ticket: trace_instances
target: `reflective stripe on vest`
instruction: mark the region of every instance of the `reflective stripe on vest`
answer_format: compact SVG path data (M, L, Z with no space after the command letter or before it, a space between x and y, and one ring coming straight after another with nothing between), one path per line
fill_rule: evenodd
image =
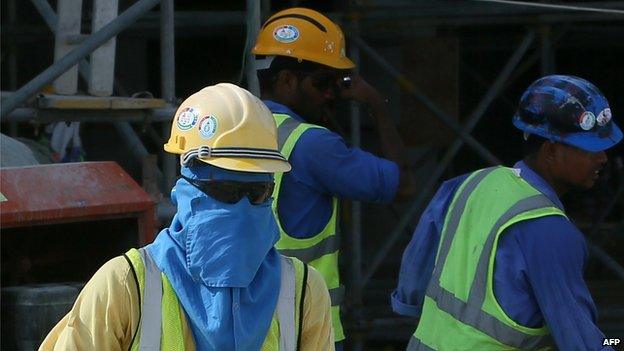
M290 236L283 228L277 210L280 197L281 184L283 173L276 173L273 208L280 232L280 239L275 247L284 255L296 257L302 261L308 263L319 271L323 277L328 287L332 306L332 320L334 328L335 340L339 341L344 339L344 334L340 320L340 314L339 307L344 298L345 290L340 281L338 268L339 238L336 232L337 222L338 199L332 198L332 213L328 222L322 230L311 238L300 239ZM284 114L274 114L274 118L278 127L278 145L281 153L288 159L300 137L305 131L311 128L323 128L312 124L302 123Z
M139 251L143 260L145 269L145 285L141 308L140 347L140 351L160 350L161 331L162 321L162 284L161 273L149 254L146 249L142 248Z
M536 335L528 334L503 322L483 309L488 287L488 279L490 260L495 250L494 246L499 233L503 227L519 215L533 211L545 211L542 215L555 214L563 214L548 198L540 193L521 198L507 209L495 222L485 240L483 248L478 258L475 274L471 284L466 303L452 292L440 285L441 277L453 242L469 198L482 181L494 171L507 172L500 167L493 167L476 172L467 179L455 197L451 211L447 215L444 233L440 244L432 277L425 296L435 301L435 307L451 316L465 325L470 326L501 343L518 349L529 350L544 348L553 345L550 335ZM410 341L407 350L433 350L418 339L417 331ZM427 323L426 316L422 318L420 323Z
M132 350L170 350L174 348L165 348L165 345L176 345L175 349L184 350L181 328L169 334L162 340L179 339L160 345L163 334L163 302L166 296L163 295L163 284L166 276L162 274L145 248L141 248L137 251L143 267L137 267L139 263L133 257L137 250L130 250L126 255L130 260L134 270L140 270L137 276L142 303L138 334L141 338L133 341ZM276 315L279 326L279 346L275 345L281 351L294 351L298 349L298 341L302 316L297 308L303 306L303 301L299 300L304 294L301 289L305 289L306 282L302 280L307 274L298 271L292 258L281 256L281 281L278 302L276 308ZM303 271L308 270L301 262L297 261ZM165 293L176 295L172 289L168 289ZM267 347L272 350L273 346L263 345L263 350ZM278 326L272 321L271 326ZM177 310L178 315L181 310Z

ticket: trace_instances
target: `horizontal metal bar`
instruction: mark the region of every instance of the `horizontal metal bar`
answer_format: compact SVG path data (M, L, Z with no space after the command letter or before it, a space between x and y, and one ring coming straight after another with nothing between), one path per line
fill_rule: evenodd
M47 123L61 121L72 121L109 123L113 121L142 122L146 120L153 122L167 122L172 120L176 110L173 106L168 108L140 110L51 110L31 108L18 108L14 110L1 120L4 122L34 122Z

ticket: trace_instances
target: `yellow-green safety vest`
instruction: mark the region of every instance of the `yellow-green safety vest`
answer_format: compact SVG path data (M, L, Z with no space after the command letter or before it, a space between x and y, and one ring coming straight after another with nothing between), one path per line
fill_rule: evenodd
M480 170L471 174L457 190L447 212L439 244L433 273L426 292L422 313L419 324L409 343L407 351L422 350L549 350L554 344L547 327L531 328L516 323L503 310L494 296L493 287L494 262L501 233L508 227L518 222L550 215L566 215L544 195L520 177L519 173L509 168L499 166Z
M275 183L273 209L280 231L280 239L275 247L284 255L295 257L315 268L322 275L329 290L331 301L331 310L335 341L340 341L346 339L340 319L340 305L344 298L345 288L340 282L338 263L339 249L339 238L337 234L337 223L338 201L336 197L332 199L332 213L328 222L321 232L309 238L296 238L288 234L283 227L277 210L280 196L283 173L275 173ZM285 114L273 114L278 128L278 146L283 156L289 159L292 152L298 140L305 131L311 128L324 128L320 126L300 122Z
M124 256L130 264L138 287L141 316L132 343L130 350L135 351L151 350L176 351L183 351L184 347L182 309L175 293L166 275L159 270L146 249L130 249ZM281 284L277 306L267 335L261 350L266 351L294 351L300 349L300 345L302 326L303 299L305 299L305 289L307 278L307 266L299 260L289 257L281 256Z

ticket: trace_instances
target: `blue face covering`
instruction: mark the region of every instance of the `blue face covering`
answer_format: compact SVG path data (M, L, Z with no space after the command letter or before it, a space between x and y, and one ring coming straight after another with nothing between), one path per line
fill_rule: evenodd
M271 323L278 297L280 284L280 258L273 246L279 238L279 232L271 210L271 200L259 205L252 205L245 196L236 204L222 203L205 194L181 178L172 190L172 200L178 209L170 227L163 230L152 244L147 247L158 267L167 275L187 315L198 350L257 350L261 348ZM182 167L182 175L194 179L209 179L251 182L272 181L272 175L229 171L204 164Z

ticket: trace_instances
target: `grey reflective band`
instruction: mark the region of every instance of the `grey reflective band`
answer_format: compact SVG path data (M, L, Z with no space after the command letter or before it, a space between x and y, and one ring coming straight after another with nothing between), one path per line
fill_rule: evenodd
M499 167L491 167L478 171L475 175L468 179L466 184L459 195L452 210L451 215L446 226L441 244L435 264L430 284L438 283L447 257L458 226L466 204L470 195L482 180L491 172Z
M296 290L295 269L292 260L284 256L281 256L281 282L277 307L277 314L280 334L279 347L279 351L296 351L295 322Z
M141 307L140 346L139 351L160 350L160 346L162 319L162 280L160 271L145 248L141 248L139 251L143 260L145 273L144 284L143 303Z
M519 349L526 350L540 349L552 344L550 336L534 336L523 333L505 324L486 312L481 310L481 306L472 306L459 299L452 293L441 287L437 284L431 284L427 290L427 296L435 300L437 307L463 323L469 325L493 338L499 342Z
M278 127L278 149L281 151L285 143L288 138L292 133L301 123L294 119L289 117L284 120Z
M424 344L413 335L412 335L406 349L406 351L435 351L435 350Z
M337 235L330 235L316 244L312 246L307 248L297 249L277 249L282 255L296 257L305 263L308 263L325 255L335 253L339 248L340 243Z
M341 304L344 299L345 293L345 286L343 285L339 285L339 287L331 289L329 289L329 293L331 302L331 306L337 306Z
M500 227L519 214L536 209L548 207L557 207L546 196L540 194L521 200L516 203L499 218L491 230L488 236L479 258L475 274L469 294L468 303L475 306L482 306L484 301L487 287L487 281L490 255L493 249L494 242Z
M187 153L183 154L180 161L182 165L186 165L191 159L196 158L204 159L211 158L246 158L267 159L271 159L283 161L287 161L280 152L276 150L252 148L233 147L221 148L211 148L207 146L201 146L197 149L189 150Z

